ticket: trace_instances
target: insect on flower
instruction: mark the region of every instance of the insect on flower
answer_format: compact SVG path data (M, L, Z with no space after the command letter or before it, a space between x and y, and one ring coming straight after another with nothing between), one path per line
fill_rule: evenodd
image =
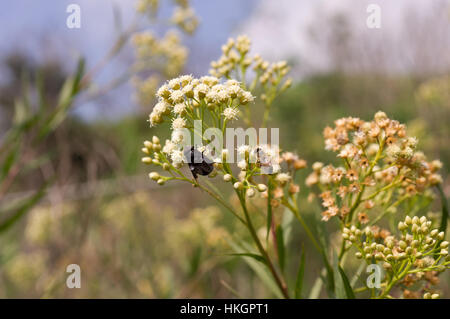
M197 175L207 176L214 170L213 161L204 155L204 151L200 152L194 146L190 146L192 147L185 152L186 159L191 172L194 178L197 179Z

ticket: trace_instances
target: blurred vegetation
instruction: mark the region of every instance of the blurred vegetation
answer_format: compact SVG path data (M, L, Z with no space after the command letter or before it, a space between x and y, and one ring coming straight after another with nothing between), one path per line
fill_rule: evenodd
M38 65L21 52L15 52L3 62L9 77L0 89L0 298L89 298L180 298L273 297L257 277L258 263L248 257L245 264L231 254L238 244L231 241L229 235L239 233L240 229L229 217L196 189L186 186L158 187L148 181L147 171L141 161L140 143L150 136L148 125L140 114L130 114L118 120L97 120L86 123L71 113L71 108L86 88L84 62L81 58L77 67L69 72L57 60ZM450 163L449 133L450 105L450 78L448 73L423 75L352 74L338 71L306 78L296 83L272 103L272 126L280 128L280 141L285 150L295 151L310 164L316 161L335 162L335 155L324 150L322 130L336 119L349 115L369 120L377 110L384 110L390 117L408 125L409 135L418 136L419 146L430 158L438 158L443 162L444 192L450 194L450 181L447 174ZM307 256L306 270L309 275L304 278L303 297L320 297L314 281L322 266L321 256L314 251L302 230L287 228L286 241L295 258L286 262L287 270L296 270L303 251ZM305 206L301 208L307 223L316 226L315 232L328 237L333 245L337 235L326 231L329 226L319 222L320 212L317 204L306 201L309 192L303 186L299 192ZM66 266L72 263L80 264L82 272L82 289L67 289L65 282L67 277ZM154 73L150 67L141 82L134 79L144 97L156 86ZM448 298L450 294L450 275L446 272L441 278L442 296ZM169 51L171 47L153 42L153 36L145 34L144 39ZM175 22L191 33L193 26L179 19ZM141 11L156 10L150 8L152 1L141 1ZM168 136L168 127L163 126L153 133ZM255 223L264 231L265 220L261 216ZM222 194L233 205L238 205L230 194ZM304 179L308 172L300 172L297 177L299 181ZM121 38L114 50L119 50L125 39ZM144 114L150 113L151 107L145 104ZM437 204L431 212L438 212L441 208ZM275 209L274 218L283 215ZM158 81L168 73L161 71ZM186 1L177 1L182 8ZM185 18L193 19L188 11ZM145 58L159 59L159 55ZM290 220L282 220L288 226Z
M44 157L36 169L24 167L12 187L16 192L44 188L49 175L57 178L44 199L13 227L1 233L0 274L0 297L152 297L161 298L184 297L233 297L237 296L270 297L247 265L231 255L227 235L240 229L195 189L176 186L157 190L143 179L134 176L145 176L138 145L148 136L148 127L140 115L129 115L117 121L95 121L87 124L73 116L63 119L63 125L48 131L35 151L34 160ZM406 123L419 139L420 147L443 162L446 172L450 163L448 140L449 99L444 97L448 90L437 93L429 86L449 79L444 77L421 79L410 77L387 77L368 75L351 75L334 73L310 78L296 84L273 103L274 126L280 126L282 144L285 149L295 150L310 163L316 160L333 161L334 157L323 150L322 129L337 118L351 114L368 119L376 110L383 109L393 118ZM32 139L48 125L50 117L42 115L35 119L34 109L12 95L23 95L22 72L14 69L18 65L7 61L16 76L0 92L11 92L10 96L2 93L2 118L18 123L32 119L45 124L33 126L32 131L3 123L4 142L12 131ZM39 86L46 101L57 101L65 77L58 66L36 67L31 73L35 91ZM71 263L80 264L82 271L82 289L65 288L66 273L64 268ZM316 274L321 265L320 257L310 247L305 247L308 257L307 270ZM309 243L300 230L294 228L290 249L301 252L301 243ZM317 207L303 207L308 223L313 224L318 218ZM14 200L6 198L1 201L1 208L13 213L19 211ZM305 279L305 291L311 291L314 275ZM22 207L34 199L33 193L20 200ZM78 76L76 72L68 81L75 90ZM17 143L20 139L11 139L9 150L18 149ZM300 260L288 260L288 267L295 268ZM21 108L25 110L20 122L16 122ZM444 296L448 296L448 285L443 285ZM10 217L2 212L2 224ZM302 188L301 196L306 198L308 192ZM45 80L39 80L39 74L45 74ZM10 153L2 150L2 159ZM448 193L449 183L447 178L445 188ZM51 108L47 114L56 114ZM9 172L3 167L3 176ZM440 279L448 282L449 276ZM50 166L53 173L46 173Z

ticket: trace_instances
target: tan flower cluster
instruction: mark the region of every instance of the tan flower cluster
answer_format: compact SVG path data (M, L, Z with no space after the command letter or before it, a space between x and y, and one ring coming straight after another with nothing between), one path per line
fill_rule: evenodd
M171 19L172 23L176 24L178 26L185 32L189 34L192 34L197 29L199 22L194 10L194 9L186 5L187 6L182 6L176 7L174 11Z
M144 31L133 36L133 43L136 51L137 59L135 66L136 70L142 71L150 69L168 77L174 76L174 75L179 73L185 65L188 53L187 48L181 44L180 36L174 31L168 31L162 39L158 39L151 31Z
M194 10L190 5L190 0L174 0L174 7L172 15L170 22L177 26L186 33L191 34L197 29L199 22ZM156 17L160 6L160 0L139 0L136 6L136 10L141 14L148 14L150 18Z
M342 162L342 166L336 167L329 165L325 166L321 163L314 163L312 172L305 181L308 186L318 185L322 192L320 196L322 200L322 204L326 209L323 213L323 220L327 221L334 216L338 216L345 222L350 222L357 211L360 223L364 224L369 222L368 213L382 203L384 212L392 210L402 202L416 195L425 195L428 188L442 182L442 178L437 172L442 166L441 162L437 161L428 162L423 153L417 150L417 139L406 135L406 127L397 121L389 119L384 112L377 112L373 121L366 122L358 118L349 117L336 120L334 128L328 127L324 129L325 149L335 151Z
M445 107L450 108L450 76L447 75L430 80L422 84L417 91L416 98L418 102L427 105L441 105Z
M230 235L224 227L220 226L219 222L222 216L220 209L216 206L211 206L207 207L194 209L187 218L178 219L169 225L166 233L169 240L173 242L175 251L180 244L187 242L200 245L205 248L212 249L220 248L224 249L227 244L227 240Z
M149 12L153 17L157 12L159 7L160 1L158 0L139 0L136 5L136 11L142 14Z
M135 98L139 104L144 106L147 105L155 100L155 93L161 82L160 76L156 75L151 75L144 80L136 76L132 78L132 83L136 90Z

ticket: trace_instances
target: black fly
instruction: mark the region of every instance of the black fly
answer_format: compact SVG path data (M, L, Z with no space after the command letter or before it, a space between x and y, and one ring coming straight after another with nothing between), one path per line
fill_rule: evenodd
M199 151L193 146L185 152L185 156L187 160L188 165L194 178L197 179L197 175L207 176L212 172L214 168L212 160L205 156L204 156L203 152Z

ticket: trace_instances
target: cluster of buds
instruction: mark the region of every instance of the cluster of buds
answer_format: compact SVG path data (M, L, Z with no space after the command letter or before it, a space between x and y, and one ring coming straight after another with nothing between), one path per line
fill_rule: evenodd
M230 78L233 75L232 72L240 68L241 65L247 69L252 63L252 59L246 56L250 49L251 43L250 39L244 35L240 35L235 39L229 38L226 44L222 45L222 56L216 61L211 62L211 67L210 74L219 78L222 77Z
M270 64L266 61L262 59L258 54L254 58L254 64L253 69L256 73L260 83L269 93L274 90L271 89L274 88L277 95L289 88L292 84L292 79L290 78L286 79L280 86L280 84L287 74L290 69L286 62L287 61L281 61ZM263 94L262 97L263 101L273 98L270 94Z
M363 224L369 222L369 212L373 211L379 214L395 210L397 206L415 196L427 197L432 196L428 189L433 186L442 182L442 177L436 172L443 166L439 160L428 162L422 152L416 150L417 144L417 139L406 136L406 126L388 118L384 112L377 112L373 121L366 122L358 118L348 117L335 121L335 128L328 127L324 129L325 148L338 153L337 157L342 159L342 166L336 167L316 162L313 166L313 171L305 181L308 186L318 185L321 192L322 204L326 209L323 213L323 220L329 220L332 216L337 216L347 223L352 222L353 216L358 216L359 222Z
M438 273L450 268L450 259L448 253L449 242L444 240L444 232L437 229L432 229L432 222L424 216L420 217L414 216L412 218L408 216L403 221L399 222L398 229L401 235L398 239L387 232L382 240L379 235L374 233L374 228L368 227L362 230L354 225L350 227L343 227L343 239L349 242L357 248L356 257L360 259L364 259L369 264L374 261L381 262L391 278L396 278L397 281L403 280L407 287L417 281L424 279L431 283L437 284L436 277Z
M190 5L190 0L175 0L173 12L170 22L177 26L184 32L188 34L192 34L197 28L199 23L198 17L196 15L194 9ZM160 0L138 0L136 8L137 12L141 14L148 14L149 17L152 18L156 17L160 6Z
M174 168L164 155L160 142L159 138L157 136L153 136L152 141L145 141L143 146L142 151L145 155L142 159L142 163L149 165L153 165L162 167L164 171L170 171ZM158 172L154 171L149 174L149 177L160 185L164 185L167 180L172 178L165 176L161 176Z
M171 21L185 32L191 34L197 29L199 22L197 17L193 8L187 5L183 6L176 7L172 16Z
M285 198L286 193L292 195L298 193L300 189L298 185L293 182L296 171L306 167L306 161L297 157L299 156L290 152L283 153L280 157L278 148L268 145L259 145L253 148L247 145L242 145L238 147L238 155L240 159L237 164L240 171L235 178L225 165L219 165L219 167L224 167L223 174L223 178L225 182L230 182L236 190L243 191L247 197L254 197L257 192L261 193L261 197L267 198L270 192L272 202L272 206L276 207L280 205L282 198ZM259 183L255 180L260 176L267 176L271 185L270 190L265 183ZM229 152L225 149L223 158L224 160ZM286 168L282 170L282 163Z
M256 87L257 83L261 84L264 92L260 97L265 103L270 104L276 96L284 91L291 86L292 82L290 78L286 79L286 76L290 69L285 61L270 63L264 60L258 55L251 57L249 55L251 44L250 40L246 35L241 35L234 39L230 38L226 44L222 46L222 55L218 60L211 63L210 74L219 78L222 77L229 78L233 76L241 79L245 83L246 71L250 68L254 71L256 75L253 81L249 87L253 91Z
M447 75L435 78L434 78L422 84L419 88L416 93L416 98L419 103L427 105L437 105L448 106L450 99L450 76Z
M147 13L147 12L153 16L157 13L159 6L159 0L139 0L136 5L136 11L142 14Z
M150 70L155 71L159 74L169 77L173 76L181 71L185 64L188 56L188 51L186 47L182 45L180 37L175 31L168 31L163 38L159 39L151 31L145 31L134 34L132 41L136 52L136 62L134 68L138 71Z
M136 91L134 98L135 98L136 102L143 106L147 105L155 100L155 93L161 82L160 75L154 74L142 80L139 76L134 76L132 79L132 85L135 87Z

